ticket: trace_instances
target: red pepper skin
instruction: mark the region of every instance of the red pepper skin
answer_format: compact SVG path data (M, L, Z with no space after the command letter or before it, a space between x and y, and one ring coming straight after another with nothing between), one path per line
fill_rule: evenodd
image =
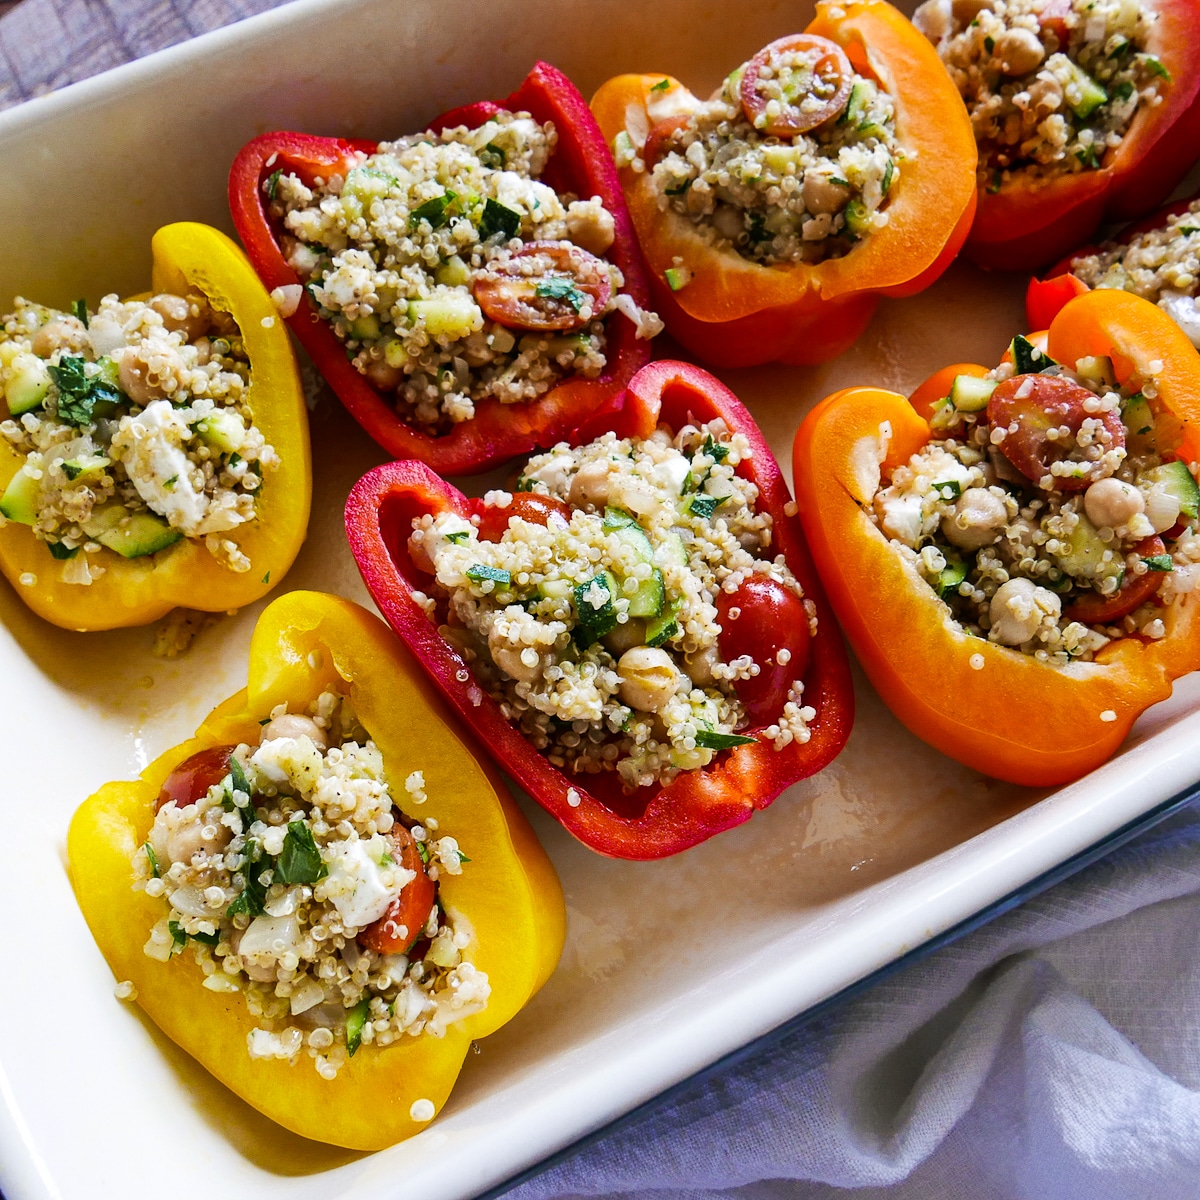
M573 437L580 444L610 429L622 437L647 437L662 420L672 427L720 417L749 440L754 454L741 469L760 488L759 507L772 515L775 553L781 551L818 613L818 629L804 675L804 703L816 709L809 742L775 750L769 742L757 742L720 753L707 768L681 772L669 785L624 794L616 774L568 776L554 767L505 719L496 703L478 686L462 658L443 639L412 595L427 588L429 577L414 567L407 546L413 517L450 510L469 517L473 502L419 462L395 462L372 470L352 489L346 509L347 536L364 580L384 616L480 740L509 774L574 836L597 852L622 859L651 860L674 854L748 819L786 788L826 766L842 748L851 730L853 693L844 647L804 543L797 519L784 512L790 498L779 468L749 413L731 392L697 366L662 360L639 371L625 391Z
M534 401L504 405L493 397L476 403L476 415L437 438L408 424L395 409L346 359L345 349L307 293L288 324L350 414L379 445L396 458L418 458L443 475L478 473L510 458L556 442L619 391L650 358L649 341L637 339L633 322L614 312L606 322L608 367L598 379L568 378ZM648 284L611 155L585 101L565 74L540 61L513 94L501 102L482 101L450 111L429 124L433 131L464 125L477 127L501 109L529 112L539 122L553 121L559 140L543 177L550 186L584 197L599 195L615 222L615 241L607 256L623 273L626 291L641 308L651 307ZM348 169L356 152L374 153L377 143L273 131L251 140L237 155L230 174L229 200L233 221L249 257L268 290L301 282L282 254L263 204L262 181L279 167L297 172L304 179Z
M1032 277L1026 291L1026 312L1029 328L1034 330L1047 329L1062 307L1077 295L1091 290L1071 272L1076 260L1098 253L1100 247L1093 245L1082 245L1061 259L1046 271L1042 278ZM1187 211L1190 205L1200 198L1200 192L1163 207L1144 219L1122 231L1121 236L1115 240L1119 244L1126 244L1140 234L1165 225L1169 218Z
M1200 0L1149 0L1159 17L1146 48L1157 55L1171 74L1162 91L1163 102L1155 108L1141 107L1120 145L1106 153L1103 167L1061 177L1036 190L1018 180L994 193L982 189L976 219L964 249L964 256L986 268L1029 272L1057 259L1093 234L1102 223L1131 220L1159 206L1192 166L1200 138Z

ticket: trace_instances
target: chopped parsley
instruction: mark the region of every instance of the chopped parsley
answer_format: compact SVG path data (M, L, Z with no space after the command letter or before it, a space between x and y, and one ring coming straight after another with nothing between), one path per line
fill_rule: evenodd
M364 998L347 1014L346 1027L347 1049L352 1058L362 1043L363 1032L369 1015L370 998Z
M1133 84L1128 81L1121 81L1113 89L1115 97L1120 101L1128 100L1133 93Z
M432 229L437 229L444 225L448 219L447 210L454 201L458 198L456 193L447 189L443 194L426 201L411 212L411 222L415 223L423 220L428 222Z
M469 532L465 530L451 531L445 535L448 541L456 544L460 544L466 541L469 536Z
M993 53L995 45L994 39L990 36L985 36L984 43L986 52L990 54Z
M264 851L258 839L252 837L247 839L243 852L241 869L245 882L242 890L228 907L225 914L230 918L243 914L252 917L264 915L267 886L261 881L261 875L271 864L271 859Z
M46 543L52 557L57 560L69 560L77 555L79 547L69 547L59 540Z
M322 860L309 827L304 821L296 820L289 823L283 846L277 860L274 881L284 884L313 884L328 875L328 869Z
M667 196L674 196L684 194L691 188L693 181L689 178L679 185L675 187L664 189Z
M427 864L430 862L430 855L427 847L425 841L414 841L417 851L422 863Z
M570 305L577 314L582 311L588 298L586 293L571 279L560 276L549 276L538 282L534 293L539 297L564 301Z
M179 923L173 920L168 920L168 926L172 939L172 953L182 949L186 944L188 936Z
M261 582L265 585L270 583L270 570L262 578Z
M1176 230L1184 235L1188 235L1200 232L1200 227L1179 225Z
M149 841L146 841L143 847L150 865L153 878L161 878L161 871L159 861L155 852Z
M475 582L492 581L499 584L507 585L511 584L511 575L508 570L491 566L486 564L478 563L468 568L465 573L468 578Z
M1164 554L1145 557L1142 560L1150 571L1159 572L1170 572L1174 569L1172 556L1168 554Z
M243 767L235 755L231 754L228 761L233 789L244 793L248 796L251 795L252 790Z
M502 233L506 240L516 236L520 230L521 218L520 213L488 197L479 222L480 233L485 241Z
M78 299L71 303L70 309L73 315L82 322L85 328L89 328L89 315L85 299Z
M658 92L668 90L670 86L670 80L665 78L650 87L650 92Z
M728 456L729 452L729 447L715 441L710 435L706 435L705 441L702 446L702 452L713 459L717 463L723 462Z
M949 501L957 499L961 494L961 486L959 482L951 480L936 482L932 484L933 489L938 492L942 501Z
M1098 169L1101 165L1101 158L1096 144L1093 143L1088 146L1075 151L1075 157L1086 167L1093 169Z
M1157 56L1150 54L1146 54L1142 56L1143 65L1150 73L1160 77L1169 82L1173 79L1168 69Z
M98 405L103 411L122 402L126 397L100 373L89 377L85 372L86 359L80 355L63 355L57 365L50 365L48 369L58 391L57 406L59 419L66 424L81 427L91 423Z
M722 750L753 743L757 739L740 735L723 733L706 729L699 729L695 736L696 745L705 749Z
M506 163L506 155L503 149L494 143L489 143L479 154L480 161L483 166L495 169L502 169Z
M724 501L725 497L717 497L704 494L695 494L689 504L689 512L704 519L710 519L718 506Z
M894 177L895 169L895 164L893 160L889 158L881 184L881 191L884 196L888 195Z

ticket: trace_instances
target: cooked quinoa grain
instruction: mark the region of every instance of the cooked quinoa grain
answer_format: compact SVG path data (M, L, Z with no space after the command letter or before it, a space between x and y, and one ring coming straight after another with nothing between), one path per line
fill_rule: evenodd
M1027 181L1048 180L1057 176L1100 168L1107 151L1118 146L1140 108L1161 104L1160 89L1168 75L1165 67L1146 47L1157 16L1151 8L1137 0L928 0L916 10L913 21L936 46L969 110L980 152L980 186L997 192L1016 175Z
M676 110L652 131L640 156L627 146L622 161L652 174L660 205L690 219L710 245L735 249L742 256L762 263L795 262L813 263L847 254L857 242L887 223L886 202L905 156L896 139L894 103L880 84L855 72L836 43L808 34L779 40L731 74L714 97L681 115ZM668 282L677 289L688 284L686 264L679 264ZM652 116L657 105L677 105L672 89L649 103Z
M442 834L435 821L413 822L395 806L380 753L356 720L346 699L324 692L305 714L274 709L258 746L231 747L227 773L190 804L171 800L160 808L146 842L133 856L134 889L163 900L164 915L150 931L145 953L165 963L180 953L190 953L204 973L206 989L241 993L257 1022L246 1042L251 1058L311 1059L320 1076L329 1079L363 1046L385 1047L404 1036L443 1035L447 1026L485 1008L490 991L487 977L470 963L471 932L444 910L434 889L442 875L459 875L468 861L455 837ZM433 902L427 910L418 905L420 927L399 926L404 890L423 884Z
M982 380L960 376L933 416L934 439L881 483L868 512L881 531L938 594L966 631L1055 665L1090 658L1111 639L1134 635L1153 639L1165 636L1164 607L1200 584L1200 541L1196 529L1200 492L1195 481L1196 465L1176 461L1169 452L1178 423L1159 403L1152 374L1117 388L1108 358L1086 358L1069 367L1034 357L1026 374L1005 363ZM1017 358L1036 354L1025 342Z
M558 140L553 123L538 124L526 113L499 112L482 126L421 133L380 145L374 154L361 153L346 174L304 182L295 174L276 171L264 183L270 217L280 225L282 250L360 373L395 404L403 418L436 433L473 417L476 403L488 397L509 405L535 399L568 377L597 378L607 365L605 319L618 309L638 325L640 336L654 336L662 324L620 292L625 283L619 269L605 258L614 241L614 220L599 198L561 195L540 179ZM294 312L300 296L281 292L276 301L284 315Z
M680 771L705 766L721 750L741 743L748 720L736 686L764 669L752 654L723 654L720 604L737 620L736 600L752 584L786 590L811 636L817 616L781 555L771 556L771 518L755 508L759 490L736 470L751 454L749 443L718 420L673 431L664 427L645 440L604 436L579 448L563 444L528 461L516 493L489 492L484 515L469 520L449 511L416 519L409 543L413 561L431 574L430 615L510 721L559 769L587 773L615 770L627 789L667 782ZM778 748L807 738L813 711L802 702L803 685L797 681L763 734Z
M1200 288L1200 201L1193 201L1184 212L1170 215L1160 226L1145 231L1122 243L1109 243L1094 254L1075 258L1070 271L1091 288L1113 288L1129 291L1155 303L1174 319L1195 346L1200 350L1200 312L1197 307L1197 293Z
M237 573L253 567L238 545L237 530L256 518L256 493L279 459L255 424L246 400L250 369L235 322L199 296L182 297L164 293L145 301L105 297L91 314L80 301L69 314L17 299L15 311L0 321L0 383L11 417L0 424L0 434L26 460L0 500L5 518L27 524L62 564L62 581L85 586L106 570L97 556L105 546L129 558L153 553L184 537L201 541L216 560Z

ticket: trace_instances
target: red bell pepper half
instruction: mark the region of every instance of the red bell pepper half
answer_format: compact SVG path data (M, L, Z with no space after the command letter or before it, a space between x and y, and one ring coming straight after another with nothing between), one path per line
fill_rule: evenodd
M418 458L443 474L478 473L511 457L560 440L626 385L650 357L649 342L637 339L634 324L619 312L609 315L606 329L608 366L598 379L568 378L535 400L508 405L492 397L476 402L474 418L457 424L444 436L434 436L409 424L372 384L348 362L344 347L307 293L288 323L320 371L353 417L380 446L398 458ZM598 195L615 222L615 240L606 257L619 268L625 279L624 290L644 309L651 305L645 273L610 152L583 97L564 74L540 61L514 93L502 102L482 101L447 112L428 126L434 131L461 126L478 127L500 110L527 111L539 122L553 122L559 139L542 178L551 187L586 199ZM268 289L303 282L285 260L264 204L262 183L277 169L293 172L306 182L349 170L358 155L375 153L377 143L274 131L251 140L237 155L230 174L229 199L233 222L255 268Z
M1063 174L1048 183L1034 186L1018 173L999 190L981 189L974 225L964 249L964 256L984 267L1007 270L1033 270L1061 256L1069 247L1092 236L1102 223L1126 221L1140 216L1161 204L1195 162L1200 125L1200 0L1145 0L1157 15L1146 49L1158 57L1169 78L1163 81L1160 104L1141 106L1119 145L1105 152L1101 168Z
M610 429L622 437L648 437L662 421L672 428L719 418L750 441L754 454L738 468L760 488L758 506L773 518L773 553L781 552L818 612L818 629L803 673L803 702L816 710L808 743L793 742L780 751L763 739L722 752L706 767L681 772L667 785L624 792L616 772L568 776L550 764L503 716L499 707L476 682L463 658L443 638L412 594L427 589L431 578L414 565L407 546L414 518L451 509L468 518L482 508L419 462L394 462L372 470L353 488L346 509L347 535L363 579L383 614L499 764L572 834L597 852L620 858L646 860L674 854L742 822L772 802L786 787L820 770L839 753L849 734L853 716L853 693L844 646L814 570L777 463L748 411L730 391L699 367L662 360L640 370L624 392L573 437L583 443ZM792 679L783 680L774 713L781 710Z

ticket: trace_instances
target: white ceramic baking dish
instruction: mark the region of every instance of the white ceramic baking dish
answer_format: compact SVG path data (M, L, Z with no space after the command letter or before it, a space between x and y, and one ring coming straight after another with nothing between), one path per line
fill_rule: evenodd
M32 618L8 586L0 588L0 719L5 757L0 873L8 912L0 1018L0 1184L8 1200L89 1200L148 1196L169 1185L175 1200L421 1196L428 1200L468 1196L496 1185L702 1067L958 923L1159 805L1200 776L1200 688L1191 680L1142 721L1122 754L1088 779L1046 797L982 779L911 738L858 678L859 719L846 753L824 774L796 787L748 824L667 862L639 865L605 860L575 843L533 805L525 806L562 876L570 912L569 940L559 971L529 1008L472 1056L443 1115L421 1136L372 1157L307 1143L275 1127L215 1082L112 991L114 982L75 906L64 866L64 833L76 804L105 780L129 776L192 730L209 707L242 685L255 606L205 632L182 660L154 660L149 629L78 636ZM0 312L16 293L58 304L146 287L151 232L166 221L198 218L226 228L225 171L240 143L272 127L357 136L399 135L458 102L509 93L539 56L563 68L587 91L618 70L669 70L702 92L765 42L807 24L806 5L571 0L540 6L460 0L304 0L0 114ZM750 404L787 470L792 432L808 407L834 388L873 381L905 390L948 360L995 361L1021 319L1022 282L958 266L921 298L884 305L858 347L826 367L729 372L724 377ZM315 587L366 600L341 532L341 505L352 482L383 455L329 399L314 414L316 485L312 533L284 587Z

